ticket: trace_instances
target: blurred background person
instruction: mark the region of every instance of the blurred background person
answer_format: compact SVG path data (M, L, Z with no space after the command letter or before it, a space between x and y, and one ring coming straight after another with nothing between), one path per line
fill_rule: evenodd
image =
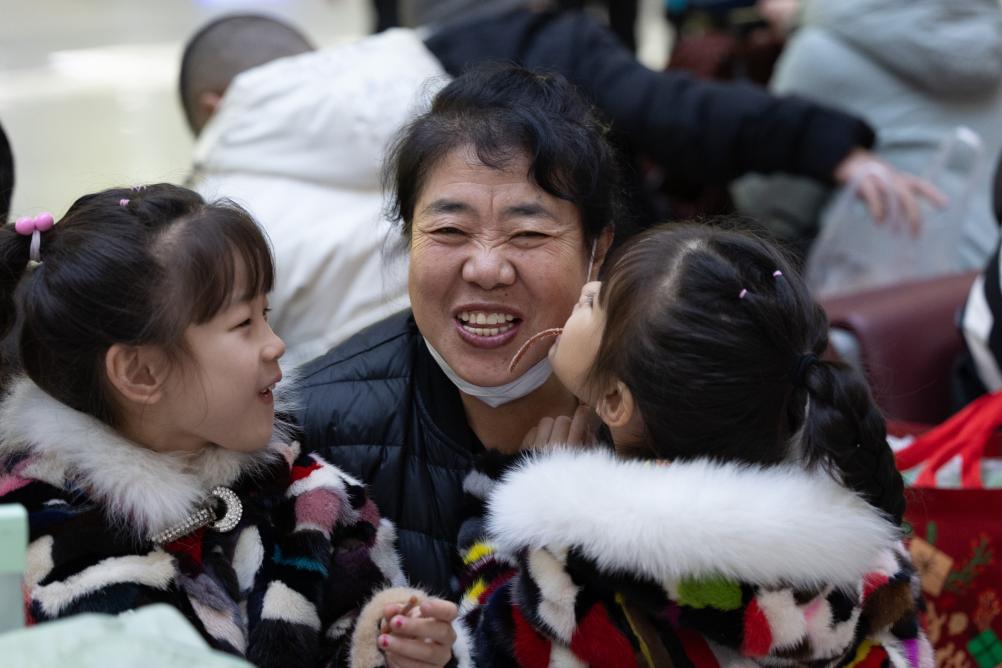
M558 6L562 9L582 9L600 6L606 13L610 30L614 33L631 52L635 52L637 47L636 32L636 23L638 15L638 0L604 0L600 2L587 2L587 0L558 0Z
M182 183L190 171L193 140L177 98L178 69L185 41L201 26L218 17L239 12L263 12L294 25L307 26L312 40L321 47L359 38L369 32L372 18L370 0L179 0L167 3L127 0L91 0L83 4L69 0L46 0L36 3L4 3L0 23L0 117L17 154L18 185L10 207L12 218L47 210L59 217L79 194L115 185L157 182Z
M382 250L389 226L383 222L380 165L389 140L424 105L426 90L446 75L412 30L398 29L316 51L300 32L283 22L262 15L233 15L212 21L189 40L182 59L179 91L189 126L196 137L192 186L208 198L229 197L246 207L268 232L276 254L277 280L270 300L272 326L286 342L289 368L323 353L349 335L407 306L405 268L392 266Z
M426 44L453 77L472 66L491 61L514 62L531 69L557 71L577 87L609 119L612 138L634 168L628 172L634 224L643 227L662 221L670 212L659 210L643 180L642 160L655 162L669 190L686 191L709 184L724 184L747 172L788 172L826 183L844 183L862 175L869 187L862 191L870 208L880 218L884 200L892 195L902 201L910 216L918 217L918 196L937 197L921 180L892 169L888 181L878 182L867 175L876 158L867 150L875 141L871 127L857 116L794 97L776 97L750 85L701 81L684 72L655 71L642 64L608 29L585 12L561 10L552 3L460 0L425 0ZM620 241L628 230L620 228Z
M878 133L874 151L884 161L906 172L921 174L932 168L943 143L958 126L965 126L977 133L989 164L1002 148L1002 10L997 0L807 0L802 7L802 25L796 30L779 61L770 89L780 95L796 95L844 110L865 119ZM829 198L832 191L822 183L789 176L749 176L733 189L739 209L766 224L779 237L805 254L820 229L832 222L837 212ZM958 244L948 264L955 271L982 267L998 238L998 227L991 210L990 168L979 169L966 195L970 160L949 162L935 186L955 197L968 197L966 204L961 219L948 222L962 227ZM787 25L796 14L787 2L775 17L779 25ZM862 253L868 237L860 234L858 241ZM929 256L918 255L915 262L930 262ZM873 224L863 212L859 224ZM902 277L912 270L902 266Z

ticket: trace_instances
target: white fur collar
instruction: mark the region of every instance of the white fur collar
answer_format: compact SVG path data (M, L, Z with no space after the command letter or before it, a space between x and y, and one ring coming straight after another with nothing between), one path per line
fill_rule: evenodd
M871 568L879 552L891 546L899 538L897 529L866 502L822 473L811 474L792 466L764 468L700 461L658 466L643 462L618 460L609 452L563 450L533 459L507 475L494 490L489 502L488 527L502 550L576 547L606 572L633 572L665 583L684 577L716 575L756 584L814 585L854 583Z
M71 482L104 507L111 521L132 528L140 538L161 531L185 519L203 500L212 486L232 484L241 474L261 468L279 454L273 447L257 453L238 453L217 448L207 449L194 458L157 453L136 444L96 419L69 407L53 398L27 378L19 378L0 406L0 453L27 451L41 460L33 469L46 472L44 479L51 484ZM280 424L276 431L276 440L282 436Z

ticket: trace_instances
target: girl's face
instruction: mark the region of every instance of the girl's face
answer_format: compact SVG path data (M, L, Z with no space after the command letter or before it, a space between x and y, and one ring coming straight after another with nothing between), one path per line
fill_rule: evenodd
M593 388L588 387L587 378L596 360L606 321L605 311L599 303L598 296L601 283L596 281L587 283L583 286L579 299L564 326L563 331L549 350L549 357L555 374L562 384L584 403L595 406L598 397Z
M266 446L272 433L275 409L272 390L282 377L278 362L285 350L284 343L272 330L267 320L267 298L263 294L247 300L234 299L208 322L187 327L185 340L190 353L168 379L164 395L179 450L195 450L213 444L228 450L247 452L259 450Z

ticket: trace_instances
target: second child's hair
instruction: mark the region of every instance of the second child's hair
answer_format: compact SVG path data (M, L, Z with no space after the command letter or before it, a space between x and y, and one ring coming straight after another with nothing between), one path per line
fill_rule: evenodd
M608 318L590 380L601 385L617 377L631 390L644 425L646 439L640 446L656 457L679 459L707 456L725 460L772 464L797 456L809 466L822 465L899 523L904 509L903 484L886 440L885 423L863 378L846 363L821 359L828 345L828 320L822 308L813 300L801 278L777 248L749 234L703 225L672 225L655 228L626 242L612 261L598 298ZM804 355L817 355L817 363L803 365Z
M17 322L19 361L25 373L44 391L69 406L116 428L121 420L107 384L104 356L112 344L158 345L175 361L185 353L184 332L189 325L207 322L227 304L237 289L247 298L270 291L275 269L269 244L249 213L232 203L206 203L197 193L175 185L159 184L136 190L112 189L79 198L52 230L41 234L41 264L27 270L31 237L18 234L10 224L0 229L0 333L6 333ZM239 265L246 269L244 285L237 285ZM23 279L16 302L13 296Z

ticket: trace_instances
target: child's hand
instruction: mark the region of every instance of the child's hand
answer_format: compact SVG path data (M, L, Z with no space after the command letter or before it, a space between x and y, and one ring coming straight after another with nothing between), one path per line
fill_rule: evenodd
M522 443L521 449L546 450L556 445L589 446L594 445L595 435L601 422L593 409L585 405L579 405L572 417L566 416L559 416L555 418L545 417L527 433Z
M384 652L389 668L423 668L445 666L452 657L452 646L457 638L451 622L457 617L458 609L454 603L431 597L407 612L404 605L394 604L384 607L384 632L378 639L380 649Z

